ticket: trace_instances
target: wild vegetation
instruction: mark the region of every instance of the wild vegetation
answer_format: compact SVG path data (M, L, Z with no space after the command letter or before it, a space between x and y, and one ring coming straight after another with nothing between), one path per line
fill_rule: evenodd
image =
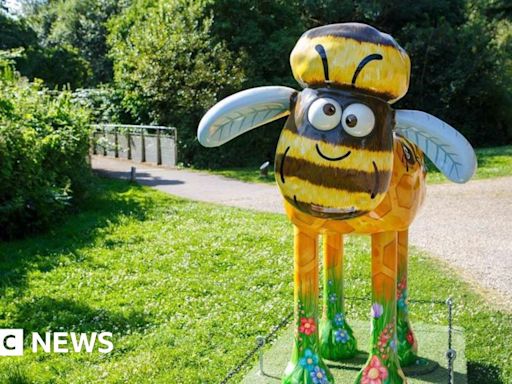
M0 73L0 239L20 236L46 226L83 196L90 172L87 162L89 132L87 111L71 103L71 93L63 92L56 97L51 96L40 82L30 83L14 74L9 66L5 66Z

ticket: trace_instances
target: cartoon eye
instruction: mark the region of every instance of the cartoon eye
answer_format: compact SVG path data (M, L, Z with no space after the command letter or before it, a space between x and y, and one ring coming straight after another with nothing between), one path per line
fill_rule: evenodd
M321 98L314 101L309 108L308 115L308 120L316 129L324 131L330 130L334 128L339 124L341 117L342 109L338 102L332 99L328 98Z
M345 110L342 117L342 124L345 131L351 135L357 137L362 137L366 136L371 133L374 127L375 123L375 116L372 110L367 106L363 104L355 103L348 106Z

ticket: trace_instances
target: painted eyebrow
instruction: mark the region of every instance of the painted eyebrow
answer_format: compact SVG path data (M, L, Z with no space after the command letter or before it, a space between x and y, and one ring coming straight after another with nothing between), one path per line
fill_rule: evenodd
M382 60L383 56L380 54L370 54L361 60L361 61L357 67L352 78L352 86L354 86L358 76L365 65L374 60Z
M321 44L317 44L315 47L316 52L317 51L321 58L323 66L324 73L324 77L326 82L330 82L329 77L328 61L326 53L324 48Z

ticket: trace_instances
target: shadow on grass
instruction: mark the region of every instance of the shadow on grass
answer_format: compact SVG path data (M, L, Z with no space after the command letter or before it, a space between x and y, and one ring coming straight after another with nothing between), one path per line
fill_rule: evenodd
M142 188L139 186L130 184L125 181L115 181L97 177L93 179L88 198L82 204L78 213L62 220L55 228L49 229L47 233L33 236L28 239L16 240L8 242L0 242L0 295L4 295L6 289L14 288L17 294L23 291L27 283L26 277L29 271L49 272L62 262L60 255L65 254L68 260L75 261L81 261L84 257L79 250L96 240L102 228L117 222L123 217L128 216L142 221L145 217L145 213L150 207L152 201L130 193L130 190Z
M18 366L10 366L8 369L0 373L0 382L7 384L33 384L33 381L29 379L24 371Z
M468 368L468 375L471 379L469 384L474 383L497 384L506 384L502 379L501 369L499 367L485 363L482 363L474 361L468 361L467 370Z
M56 299L45 296L29 302L18 305L16 315L11 322L18 327L43 334L48 331L59 331L85 333L106 331L107 332L112 332L117 336L121 336L129 332L141 330L145 328L149 323L141 313L130 311L125 314L114 312L101 308L93 308L85 304L66 299Z

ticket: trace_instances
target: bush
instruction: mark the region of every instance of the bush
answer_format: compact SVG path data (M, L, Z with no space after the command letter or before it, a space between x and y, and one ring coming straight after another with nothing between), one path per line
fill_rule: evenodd
M64 92L53 98L40 83L32 83L18 78L8 70L0 80L0 238L12 238L37 230L50 223L64 211L74 204L85 192L90 171L87 162L89 136L88 113L83 109L72 105L69 92Z
M101 85L96 88L81 88L77 89L72 92L73 97L72 102L81 106L91 111L90 119L92 123L98 124L101 123L118 123L131 122L131 119L127 112L123 110L122 105L123 96L121 92L107 85Z

